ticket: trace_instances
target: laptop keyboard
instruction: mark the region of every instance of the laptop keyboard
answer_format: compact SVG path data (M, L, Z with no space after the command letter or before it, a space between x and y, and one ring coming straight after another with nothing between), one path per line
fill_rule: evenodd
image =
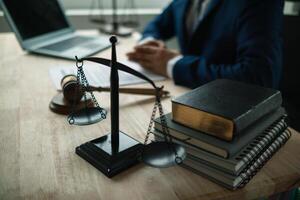
M93 38L86 37L80 36L76 36L62 41L61 41L43 47L40 49L44 49L53 51L57 51L62 52L74 47L81 45L85 43L85 44L95 39Z

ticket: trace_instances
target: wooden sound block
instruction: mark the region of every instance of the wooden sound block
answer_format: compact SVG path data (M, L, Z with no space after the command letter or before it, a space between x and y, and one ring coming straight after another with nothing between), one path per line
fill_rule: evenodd
M58 93L57 95L53 97L49 105L50 110L58 114L62 114L67 115L71 114L72 111L77 111L84 108L87 104L88 107L93 107L94 105L94 104L90 96L88 94L87 96L86 103L84 97L80 100L80 102L75 105L66 101L62 93Z

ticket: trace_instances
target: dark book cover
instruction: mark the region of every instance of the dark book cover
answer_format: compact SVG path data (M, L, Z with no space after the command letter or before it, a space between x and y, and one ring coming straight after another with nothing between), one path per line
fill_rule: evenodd
M239 134L244 129L269 112L281 106L282 102L282 97L280 91L277 90L244 83L225 79L218 79L202 86L172 100L172 104L175 104L185 106L206 112L232 121L234 125L233 134Z

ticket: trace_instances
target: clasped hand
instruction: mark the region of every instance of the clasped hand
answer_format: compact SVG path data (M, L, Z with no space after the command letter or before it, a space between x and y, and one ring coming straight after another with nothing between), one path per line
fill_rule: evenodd
M180 55L178 51L167 49L166 46L164 42L159 40L152 40L138 45L134 47L134 50L126 54L129 60L139 63L144 68L154 72L155 73L165 76L167 76L167 64L169 60L179 55Z

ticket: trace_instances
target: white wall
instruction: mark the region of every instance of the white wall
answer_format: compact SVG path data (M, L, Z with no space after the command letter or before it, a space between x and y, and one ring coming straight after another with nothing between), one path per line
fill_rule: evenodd
M160 9L164 7L170 2L173 0L117 0L118 6L119 8L123 8L131 2L134 2L136 8L145 8L149 9L153 8ZM60 0L66 9L86 9L91 7L92 3L97 6L98 2L102 2L103 7L106 8L111 8L111 6L112 0ZM285 13L288 14L297 14L298 10L299 10L298 6L294 6L294 3L290 2L286 2L285 7Z
M123 6L130 4L130 2L134 2L134 3L136 6L136 8L162 8L168 4L171 0L117 0L118 7L123 8L125 7ZM95 3L98 2L102 2L105 8L111 8L111 4L112 0L61 0L61 1L66 9L79 9L90 8L90 7L93 1Z
M92 2L98 2L99 0L60 0L67 11L67 14L70 18L72 24L78 29L85 29L96 28L95 24L91 24L88 19L88 15L90 14L90 7ZM138 29L139 31L142 30L144 25L151 19L156 15L162 11L160 10L173 0L118 0L117 0L120 5L120 8L124 8L125 3L132 1L134 1L136 6L140 12L135 11L139 14L139 18L141 26ZM286 2L285 7L285 14L290 15L297 15L299 12L300 6L290 2ZM4 18L0 8L0 33L10 31L5 19ZM104 4L104 8L108 11L108 16L111 11L110 9L112 0L100 0ZM102 12L103 15L106 12Z

